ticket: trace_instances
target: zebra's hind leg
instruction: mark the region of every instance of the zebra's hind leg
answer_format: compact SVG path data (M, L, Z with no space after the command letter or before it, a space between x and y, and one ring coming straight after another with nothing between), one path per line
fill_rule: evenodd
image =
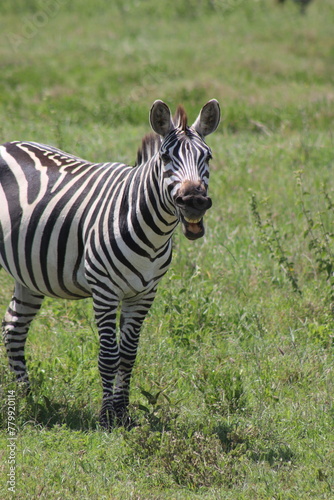
M15 373L18 382L22 382L26 384L27 391L29 391L29 380L27 372L24 350L29 327L31 322L39 310L41 306L44 296L31 291L16 281L13 297L5 314L2 324L3 337L8 357L10 369Z

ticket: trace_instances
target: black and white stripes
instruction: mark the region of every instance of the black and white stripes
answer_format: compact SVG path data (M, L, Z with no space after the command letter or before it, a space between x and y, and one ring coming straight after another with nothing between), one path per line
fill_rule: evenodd
M212 153L202 139L217 128L220 116L218 103L214 99L205 105L192 127L187 127L185 111L180 107L173 122L168 106L159 100L153 104L150 115L151 125L156 134L145 137L135 167L117 163L91 163L48 146L30 142L11 142L0 147L0 263L15 279L14 295L3 321L3 332L11 369L15 372L18 380L28 382L24 353L24 347L29 325L40 307L44 296L78 299L92 296L100 340L99 368L103 386L103 402L100 418L101 424L107 428L125 417L128 404L131 372L135 360L141 325L154 299L158 283L171 262L171 236L180 220L184 233L190 240L204 235L202 216L211 205L207 192L209 174L207 165ZM116 340L116 310L121 303L120 342Z

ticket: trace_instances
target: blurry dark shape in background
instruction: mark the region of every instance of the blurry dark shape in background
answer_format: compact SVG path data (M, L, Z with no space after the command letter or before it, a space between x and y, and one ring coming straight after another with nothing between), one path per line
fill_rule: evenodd
M306 9L308 5L312 0L293 0L295 3L300 5L300 12L301 14L305 14L306 13ZM285 0L277 0L277 2L281 4L285 3Z

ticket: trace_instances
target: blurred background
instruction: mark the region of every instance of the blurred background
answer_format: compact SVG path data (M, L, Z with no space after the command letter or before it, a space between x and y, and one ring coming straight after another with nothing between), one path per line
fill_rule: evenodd
M0 92L2 118L0 128L2 139L31 139L54 144L82 155L88 154L95 143L95 159L117 158L132 162L134 156L127 157L128 141L147 130L149 108L156 98L164 99L173 109L180 103L185 105L192 120L204 102L213 97L220 101L224 120L219 132L231 134L248 132L268 134L274 132L289 134L299 127L325 128L331 125L333 100L333 30L334 6L332 0L313 0L302 15L300 4L304 2L265 0L181 0L173 4L148 0L129 0L112 2L105 0L44 0L3 0L1 5Z

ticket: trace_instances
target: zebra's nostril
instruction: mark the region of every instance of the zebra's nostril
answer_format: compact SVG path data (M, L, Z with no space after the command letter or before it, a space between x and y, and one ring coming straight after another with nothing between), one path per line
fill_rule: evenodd
M200 209L208 209L212 206L212 202L210 198L208 197L197 197L195 198L194 199L194 207Z
M182 196L178 196L175 201L175 203L179 206L184 206L185 204L184 198Z
M206 199L202 198L195 198L194 201L195 201L195 205L197 205L199 207L205 206L203 205L206 203Z
M211 208L212 204L212 201L210 197L207 197L206 200L206 209L207 209Z

